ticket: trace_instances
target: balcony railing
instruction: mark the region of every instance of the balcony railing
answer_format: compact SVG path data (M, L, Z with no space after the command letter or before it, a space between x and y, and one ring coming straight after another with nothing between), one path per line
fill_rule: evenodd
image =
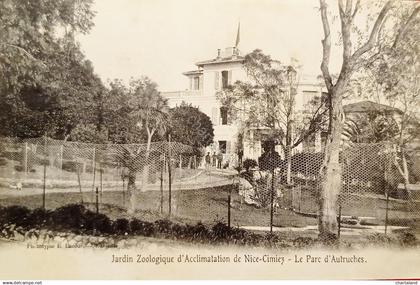
M198 96L202 96L202 90L187 90L183 91L178 91L164 92L160 93L163 94L161 95L167 98L178 98L187 97Z

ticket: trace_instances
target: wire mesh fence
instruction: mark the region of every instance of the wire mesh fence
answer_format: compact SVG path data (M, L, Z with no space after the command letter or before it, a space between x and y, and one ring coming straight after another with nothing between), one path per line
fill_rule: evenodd
M353 144L340 152L340 161L342 172L341 183L342 187L337 202L337 219L339 223L339 234L358 235L361 231L366 230L370 232L385 233L395 230L412 229L418 232L420 228L420 153L414 150L398 149L394 146L384 143L375 144ZM279 231L287 231L296 230L303 227L307 231L317 231L317 227L320 198L320 171L324 156L321 152L305 152L295 153L291 158L289 167L284 160L277 162L275 151L271 151L271 158L267 159L264 166L259 161L259 167L245 171L240 175L246 182L241 182L239 188L240 200L238 209L247 209L242 213L233 211L233 222L243 225L246 221L248 229L262 228ZM285 182L290 175L290 184Z
M265 153L254 163L244 160L242 170L221 169L206 160L205 155L189 146L174 142L154 142L150 144L136 144L122 145L67 142L43 138L22 140L3 138L0 142L0 185L1 205L20 203L26 206L53 208L72 203L84 203L115 218L137 215L146 220L155 220L168 217L178 222L213 224L218 221L225 221L229 226L261 231L305 231L316 235L318 222L320 169L323 161L323 152L297 152L290 158L290 165L275 152ZM342 186L337 205L337 218L339 222L339 234L351 234L364 229L384 233L400 229L412 229L420 232L420 153L414 150L398 149L388 144L354 144L341 152L340 159L342 170Z

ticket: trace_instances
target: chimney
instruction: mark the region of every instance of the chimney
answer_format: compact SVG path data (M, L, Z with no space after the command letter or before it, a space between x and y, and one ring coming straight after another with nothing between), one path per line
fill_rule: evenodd
M236 59L238 54L238 52L237 47L233 47L232 52L232 59Z
M218 49L217 52L217 59L220 59L221 57L221 49Z

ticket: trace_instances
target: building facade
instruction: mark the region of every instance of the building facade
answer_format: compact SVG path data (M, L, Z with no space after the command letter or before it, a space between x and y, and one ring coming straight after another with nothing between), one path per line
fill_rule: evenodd
M218 101L216 94L220 91L237 81L247 81L247 76L243 66L244 58L236 47L230 47L223 50L218 49L216 55L213 59L202 61L196 63L197 69L183 73L188 79L189 85L185 91L165 92L161 94L168 99L169 107L179 106L184 102L198 108L210 117L214 128L214 143L207 148L206 152L215 153L222 153L224 158L224 163L230 166L236 166L238 159L238 151L241 149L243 153L243 158L258 158L262 152L262 146L263 140L255 134L258 130L249 129L247 134L248 140L244 140L243 136L239 132L239 126L238 122L231 122L229 118L228 113ZM316 78L302 77L299 83L296 98L296 112L301 112L305 109L305 105L316 96L321 96L322 92L322 86ZM320 139L318 135L313 144L315 148L320 149Z

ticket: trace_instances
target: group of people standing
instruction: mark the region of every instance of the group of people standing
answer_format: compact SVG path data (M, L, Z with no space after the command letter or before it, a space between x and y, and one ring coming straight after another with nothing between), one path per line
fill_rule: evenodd
M222 168L223 159L223 155L220 151L217 155L216 152L213 152L213 156L212 154L211 156L209 151L205 157L206 168L207 167L216 167L220 169Z

